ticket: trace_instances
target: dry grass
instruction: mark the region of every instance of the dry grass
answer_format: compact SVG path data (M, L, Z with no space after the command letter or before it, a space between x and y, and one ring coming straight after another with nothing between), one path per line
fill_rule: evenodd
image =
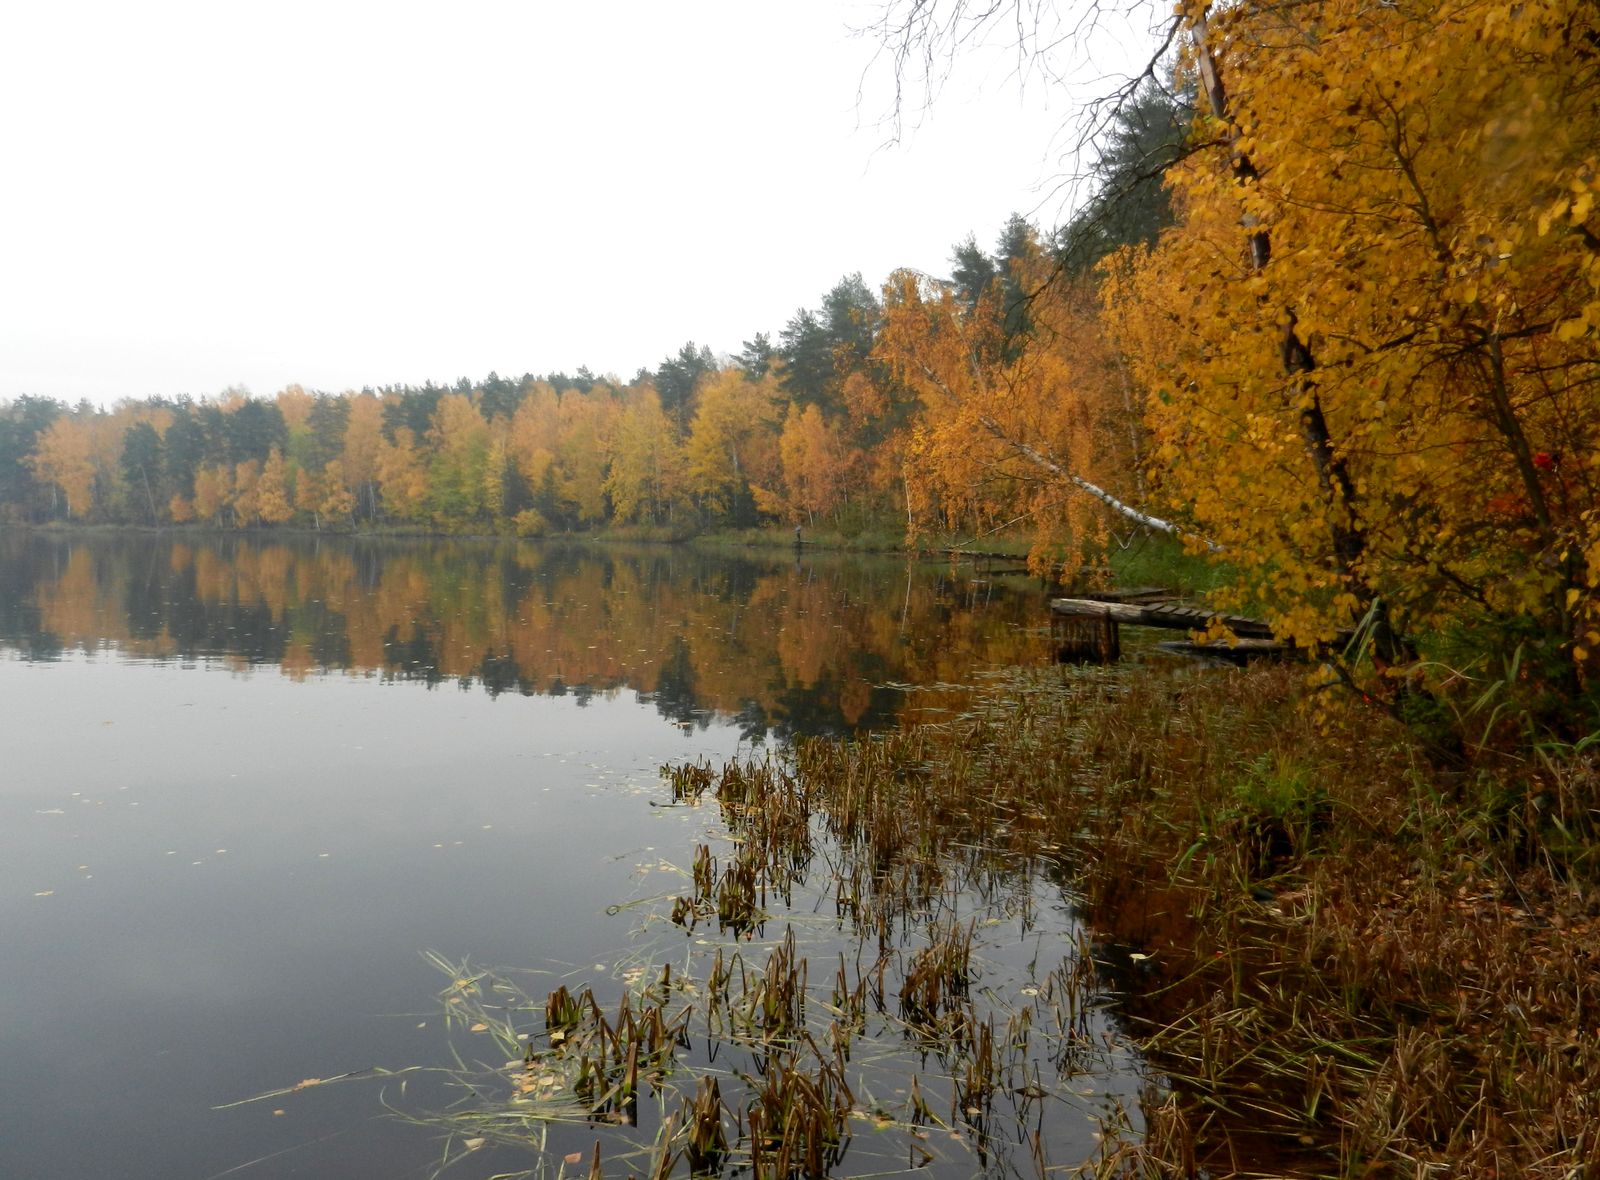
M1097 691L1037 692L995 717L985 742L1011 756L981 776L980 794L1028 779L1026 795L1072 851L1092 925L1110 942L1105 969L1147 1051L1175 1080L1178 1099L1145 1111L1150 1130L1141 1147L1108 1148L1108 1173L1192 1175L1198 1157L1216 1174L1252 1170L1336 1175L1585 1176L1600 1168L1600 897L1593 873L1600 800L1593 757L1562 750L1529 761L1503 760L1466 776L1433 770L1406 734L1359 713L1314 718L1292 672L1138 674Z

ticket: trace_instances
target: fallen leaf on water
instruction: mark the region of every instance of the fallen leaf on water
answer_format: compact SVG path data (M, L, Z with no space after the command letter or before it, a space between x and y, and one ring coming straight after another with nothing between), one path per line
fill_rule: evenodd
M305 1079L295 1085L292 1089L297 1091L316 1086L322 1084L324 1079L314 1077Z
M484 1145L487 1140L483 1137L475 1137L464 1140L464 1145L468 1151L476 1150Z
M582 1162L584 1157L581 1151L570 1153L564 1157L564 1162L568 1164L578 1164Z
M280 1117L285 1115L286 1111L283 1108L273 1109L272 1113L274 1117Z
M469 1029L470 1032L477 1033L487 1031L488 1025L482 1022L478 1022L471 1025Z

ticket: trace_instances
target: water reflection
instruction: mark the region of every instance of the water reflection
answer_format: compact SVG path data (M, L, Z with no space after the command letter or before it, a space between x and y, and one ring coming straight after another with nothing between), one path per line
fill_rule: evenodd
M440 1127L386 1117L463 1111L453 1083L463 1061L503 1086L508 1055L476 1021L446 1033L432 960L503 965L540 999L560 981L594 988L613 1012L632 966L672 961L675 975L720 952L747 957L792 925L822 990L842 952L856 965L915 959L925 919L976 923L983 986L1014 1005L1077 949L1079 932L1050 863L954 821L930 830L908 863L914 903L862 925L829 915L842 880L864 898L872 885L819 826L812 880L793 883L792 905L770 892L771 929L684 929L669 919L701 846L727 865L751 834L707 807L680 805L659 778L660 765L748 754L748 738L886 725L972 700L927 686L970 682L982 665L1047 660L1051 649L1039 594L888 560L729 559L678 548L295 540L0 534L0 700L5 756L0 782L0 917L9 951L0 964L0 1176L437 1175ZM1073 1070L1042 1135L1063 1159L1086 1155L1090 1122L1076 1104L1129 1103L1139 1078L1119 1050ZM954 1063L903 1038L891 1011L869 1039L882 1067L867 1080L898 1110L905 1071L917 1068L944 1110ZM532 1167L526 1142L473 1154L451 1174L484 1176ZM585 1123L551 1134L555 1160L592 1145L597 1134ZM1016 1139L989 1162L1030 1175L1032 1157ZM951 1138L943 1176L970 1174L970 1159ZM304 1085L357 1072L360 1086ZM877 1170L863 1131L855 1160ZM997 809L1011 840L1026 824Z
M198 541L143 537L0 536L0 642L37 661L109 646L126 655L166 661L226 660L240 667L276 665L294 679L336 671L529 695L591 697L631 690L679 724L703 726L712 715L735 719L747 737L839 732L894 724L907 700L893 685L960 682L979 664L1038 661L1043 603L1036 593L888 560L744 558L715 555L684 548L301 539L264 542L226 536Z

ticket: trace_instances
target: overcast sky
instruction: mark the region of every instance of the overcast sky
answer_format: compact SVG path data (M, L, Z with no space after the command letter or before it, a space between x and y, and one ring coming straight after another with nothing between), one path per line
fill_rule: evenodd
M1077 68L1082 93L1038 77L1019 80L1004 46L967 56L929 110L915 93L900 142L885 147L892 77L871 36L854 36L879 10L852 0L450 3L37 2L4 5L0 30L0 399L31 393L69 400L216 393L233 384L267 395L294 381L317 390L578 369L629 376L693 341L727 353L761 330L771 334L850 271L877 287L897 265L946 274L951 246L971 232L989 247L1012 210L1050 226L1063 216L1074 102L1104 87L1105 66ZM1098 62L1125 60L1117 47L1142 40L1116 30L1093 50Z

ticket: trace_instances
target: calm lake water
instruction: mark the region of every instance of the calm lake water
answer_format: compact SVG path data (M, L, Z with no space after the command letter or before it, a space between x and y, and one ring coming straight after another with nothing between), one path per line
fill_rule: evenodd
M805 882L758 932L684 931L664 919L699 843L729 840L717 807L673 807L662 764L762 752L796 736L888 728L962 707L964 686L1005 665L1048 663L1050 645L1039 587L904 561L714 557L682 548L172 539L0 535L0 903L7 945L0 967L0 1175L14 1177L433 1176L479 1177L560 1167L560 1154L594 1144L593 1128L557 1127L545 1153L491 1142L468 1151L441 1115L499 1100L459 1088L460 1062L503 1070L505 1053L446 1016L450 980L426 955L518 972L529 993L582 984L616 997L648 961L694 965L720 944L760 959L789 927L833 956L850 933L815 920L830 883ZM1019 866L949 901L978 926L987 987L1024 996L1076 946L1070 902L1045 874ZM1083 1031L1103 1045L1095 1069L1056 1071L1043 1115L1052 1163L1074 1163L1092 1151L1093 1113L1110 1101L1136 1105L1138 1071L1098 1016ZM937 1154L936 1171L1033 1174L1033 1161L959 1144ZM835 1171L855 1175L907 1167L904 1148L877 1150L865 1125ZM642 1114L635 1136L647 1145L656 1130Z

